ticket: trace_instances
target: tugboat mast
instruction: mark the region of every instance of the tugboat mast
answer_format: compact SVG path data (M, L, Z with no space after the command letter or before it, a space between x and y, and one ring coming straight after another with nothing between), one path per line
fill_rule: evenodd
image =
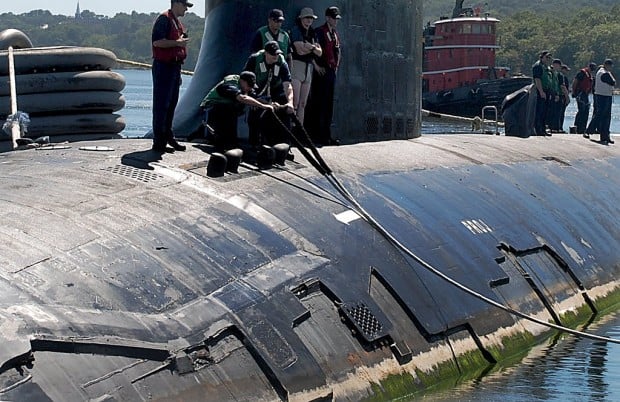
M453 10L452 18L456 18L460 16L461 14L462 13L464 0L456 0L456 2L455 6Z

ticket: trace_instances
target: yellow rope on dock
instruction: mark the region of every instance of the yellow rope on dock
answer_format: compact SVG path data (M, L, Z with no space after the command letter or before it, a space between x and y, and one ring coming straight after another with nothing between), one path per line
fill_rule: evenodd
M120 64L130 65L131 66L149 69L153 68L151 64L132 61L129 60L117 59L117 62ZM185 70L181 70L181 73L185 75L189 75L193 76L194 72L193 71Z

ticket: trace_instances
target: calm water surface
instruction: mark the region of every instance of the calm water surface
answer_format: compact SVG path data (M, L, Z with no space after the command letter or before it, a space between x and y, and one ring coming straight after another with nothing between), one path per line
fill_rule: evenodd
M124 116L126 123L126 127L122 134L127 137L142 137L152 129L152 79L150 71L140 70L117 70L126 78L126 84L125 88L122 92L126 100L125 108L118 112ZM182 75L181 97L191 81L192 76Z
M422 128L422 134L442 134L465 133L471 133L471 127L463 124L446 123L445 121L440 121L436 119L428 119L423 121ZM620 95L615 95L613 100L612 109L612 118L610 128L611 133L614 134L620 135ZM577 108L575 100L571 98L571 102L568 106L565 114L564 129L565 131L569 132L569 127L574 125L575 116L577 112ZM592 111L591 109L589 117L592 118ZM489 130L493 130L493 127L488 127ZM499 132L503 132L501 128Z
M127 83L123 93L126 99L126 107L120 112L125 118L127 126L122 135L129 137L141 137L151 129L152 105L152 81L150 71L138 70L119 70L118 72L124 75ZM424 120L422 127L423 134L443 134L471 132L471 128L466 125L446 123L445 121L428 121ZM620 134L620 96L615 96L612 108L612 114L611 133ZM577 110L575 101L572 99L567 109L564 128L568 132L569 126L573 125ZM181 90L181 96L191 81L192 77L184 75Z
M423 395L417 395L412 399L434 401L500 401L504 402L531 401L576 401L615 402L620 401L620 345L578 339L568 336L554 341L550 341L533 349L524 357L513 365L493 368L490 373L474 381L459 382L455 380L454 388L447 391ZM123 134L128 137L141 137L151 129L152 82L150 72L137 70L121 70L127 81L126 87L123 92L126 98L126 106L121 112L127 122L127 127ZM593 324L586 330L602 335L620 339L620 312ZM423 133L446 133L467 132L468 127L449 124L423 122ZM615 96L613 110L612 133L620 133L620 96ZM567 108L565 130L572 124L577 109L574 100ZM191 76L183 76L182 93L191 81ZM411 396L402 400L412 400Z
M412 400L438 401L495 401L510 402L533 401L576 401L615 402L620 401L620 345L575 338L571 336L565 336L560 339L551 340L532 349L523 359L510 366L496 368L484 377L457 385L453 390L417 396ZM620 339L620 312L604 317L599 321L592 324L584 331L616 339Z

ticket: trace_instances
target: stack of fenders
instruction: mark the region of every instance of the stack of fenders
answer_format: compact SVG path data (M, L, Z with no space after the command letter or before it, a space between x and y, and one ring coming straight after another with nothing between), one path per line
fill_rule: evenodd
M21 32L14 30L0 31L0 80L0 120L6 120L11 114L11 105L9 67L9 55L8 46L15 42L24 46L13 49L13 53L18 111L28 114L30 121L24 136L32 138L43 136L50 136L52 142L109 138L118 138L120 133L125 127L125 122L121 115L115 113L124 108L125 100L121 92L125 86L124 76L109 70L116 66L117 60L115 54L105 49L86 47L26 47L29 41ZM3 132L0 139L9 140L8 136Z

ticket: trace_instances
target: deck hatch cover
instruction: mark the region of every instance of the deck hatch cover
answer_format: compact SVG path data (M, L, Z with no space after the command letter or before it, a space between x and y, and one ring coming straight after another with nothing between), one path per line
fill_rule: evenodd
M147 170L137 168L132 166L122 165L116 165L116 166L104 168L103 170L123 176L127 177L146 183L152 182L163 178L165 177L161 175Z
M348 303L342 304L342 311L363 337L369 342L373 342L381 338L386 335L384 332L384 327L369 308L362 302L355 303L357 304Z

